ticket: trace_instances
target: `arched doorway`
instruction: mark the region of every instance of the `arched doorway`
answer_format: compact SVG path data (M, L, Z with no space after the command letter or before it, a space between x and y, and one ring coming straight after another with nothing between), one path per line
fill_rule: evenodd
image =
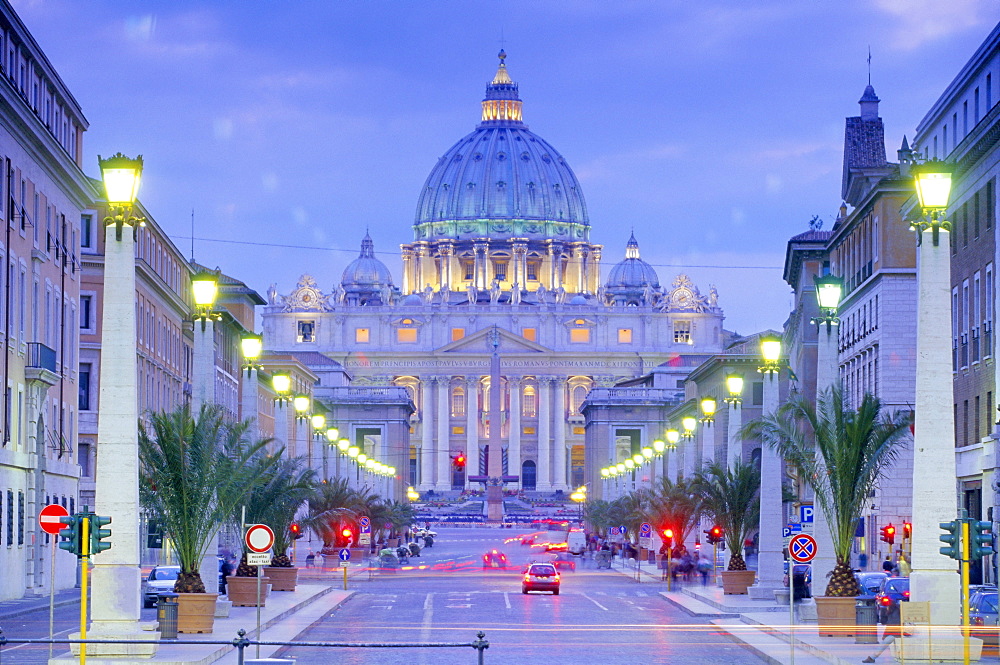
M536 490L536 465L534 461L528 460L522 463L521 484L523 490L532 491Z

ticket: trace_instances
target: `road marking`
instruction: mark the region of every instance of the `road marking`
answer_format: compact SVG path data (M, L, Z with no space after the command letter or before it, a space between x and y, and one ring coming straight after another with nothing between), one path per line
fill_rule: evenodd
M638 596L642 597L646 597L649 595L646 593L641 591L637 591L636 594Z
M432 609L432 593L428 593L426 596L423 608L425 611Z
M512 609L508 592L503 592L505 603L507 609Z
M467 604L458 604L446 605L446 608L471 608L471 604L465 603Z
M609 611L607 607L604 606L596 600L597 599L592 598L586 594L580 594L582 595L589 600L590 600L601 609L605 611Z

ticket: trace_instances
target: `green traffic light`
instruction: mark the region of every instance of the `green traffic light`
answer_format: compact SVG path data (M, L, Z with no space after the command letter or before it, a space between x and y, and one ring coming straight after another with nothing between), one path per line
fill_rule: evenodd
M112 544L109 542L102 542L104 538L109 538L112 534L111 530L102 528L111 523L112 518L103 516L90 515L90 554L96 554L105 551L111 548Z
M956 560L961 560L960 539L960 520L956 520L949 522L945 522L939 523L940 528L948 533L939 535L939 540L949 546L939 548L940 553Z
M970 520L971 537L970 550L970 558L979 558L992 555L994 552L992 545L993 534L992 533L992 522L982 521Z
M60 540L58 547L75 555L80 556L81 552L81 545L80 541L81 529L81 523L78 515L69 515L71 516L60 517L59 520L61 524L67 525L68 528L61 530L59 534Z

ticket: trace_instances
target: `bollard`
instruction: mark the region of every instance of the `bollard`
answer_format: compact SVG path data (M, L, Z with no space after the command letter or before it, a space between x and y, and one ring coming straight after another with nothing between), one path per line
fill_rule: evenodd
M161 639L176 639L178 634L178 594L170 592L162 592L158 594L157 613L158 627Z
M878 635L876 609L875 599L859 598L856 603L856 621L855 644L874 644L878 643Z

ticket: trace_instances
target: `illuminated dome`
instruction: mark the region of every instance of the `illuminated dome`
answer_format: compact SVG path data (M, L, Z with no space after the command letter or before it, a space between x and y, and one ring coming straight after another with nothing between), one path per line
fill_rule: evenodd
M356 302L360 304L379 304L392 289L393 284L391 275L386 265L374 256L374 246L370 235L366 232L361 245L361 251L359 257L350 263L344 271L341 283L346 295L348 302Z
M415 240L521 237L589 241L589 220L581 187L573 171L556 149L528 129L521 120L522 103L518 95L518 86L510 78L504 62L506 55L502 50L497 74L488 86L482 105L482 121L474 131L457 142L440 158L428 177L419 198L415 224Z
M633 232L626 246L626 258L614 266L610 271L606 286L609 291L618 288L643 288L648 286L657 290L660 286L655 269L639 257L639 246Z

